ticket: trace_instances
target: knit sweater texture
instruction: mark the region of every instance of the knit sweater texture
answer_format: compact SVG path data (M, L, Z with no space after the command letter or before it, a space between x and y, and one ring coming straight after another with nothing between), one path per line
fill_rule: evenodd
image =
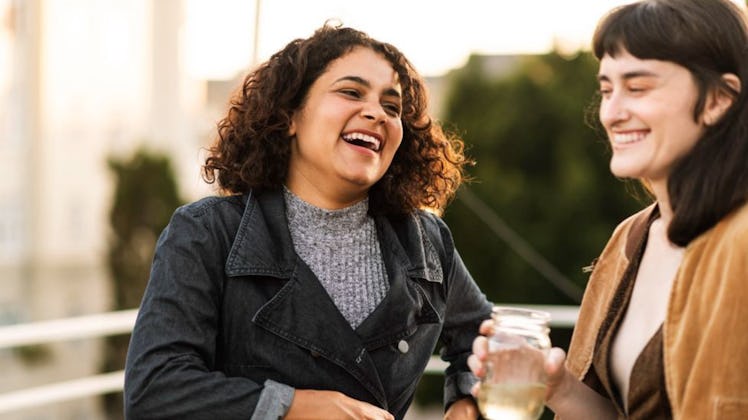
M340 312L355 330L374 310L388 292L389 283L378 240L375 222L368 212L368 198L346 208L333 210L321 209L306 202L284 187L287 220L295 251L317 277Z

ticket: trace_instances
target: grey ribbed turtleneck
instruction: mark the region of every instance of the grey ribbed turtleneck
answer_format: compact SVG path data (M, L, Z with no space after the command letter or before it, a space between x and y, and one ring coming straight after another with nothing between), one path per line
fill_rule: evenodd
M374 221L368 214L368 198L345 209L333 210L325 210L305 202L284 187L284 196L287 210L286 215L295 251L308 266L317 277L341 313L354 329L371 313L382 300L388 291L389 285L386 271L382 257Z

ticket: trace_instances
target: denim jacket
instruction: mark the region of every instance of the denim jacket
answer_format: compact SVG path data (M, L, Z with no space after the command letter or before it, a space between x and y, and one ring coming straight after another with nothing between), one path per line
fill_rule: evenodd
M401 419L405 414L428 361L438 343L442 344L441 356L449 365L445 373L445 405L468 395L474 378L465 363L480 322L490 316L491 306L468 273L453 244L449 230L439 218L425 211L402 217L374 217L391 288L376 310L354 330L346 321L315 276L294 251L285 216L285 205L280 191L254 191L243 196L206 198L178 209L158 241L150 278L132 335L127 359L124 394L127 419L164 418L195 419L250 419L267 379L299 389L337 390L350 397L382 407Z

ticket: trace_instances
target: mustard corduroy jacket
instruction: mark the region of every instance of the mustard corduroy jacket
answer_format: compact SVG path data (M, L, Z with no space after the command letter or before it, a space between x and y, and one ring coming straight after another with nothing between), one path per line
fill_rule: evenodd
M692 241L687 247L680 267L673 284L663 328L663 356L667 393L675 419L748 419L748 203L727 216L715 226ZM641 236L646 233L647 220L655 207L651 206L626 219L618 226L595 265L586 289L570 346L566 366L581 380L590 368L599 328L609 309L612 298Z

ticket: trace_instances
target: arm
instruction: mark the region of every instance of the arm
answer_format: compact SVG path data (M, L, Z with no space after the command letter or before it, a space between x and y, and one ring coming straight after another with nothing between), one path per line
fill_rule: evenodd
M548 378L547 383L546 404L560 419L614 419L618 416L612 402L587 386L569 372L564 365L565 353L561 348L552 348L548 356L545 367Z
M470 391L477 379L470 370L467 364L467 359L471 351L471 343L477 335L478 327L482 321L490 316L492 305L481 291L468 271L454 245L451 234L446 224L436 216L429 215L433 223L427 219L423 224L439 255L444 278L443 283L446 305L443 328L440 339L444 346L441 350L441 358L450 364L445 373L444 402L449 418L458 418L457 413L467 413L471 411L477 414L477 407ZM458 406L451 407L459 401Z
M458 253L454 250L452 268L446 280L447 294L447 306L442 337L443 347L441 353L441 358L450 364L445 373L445 390L444 394L445 404L447 408L457 400L467 397L472 399L471 390L473 386L478 380L470 370L467 361L471 351L471 345L476 336L478 327L482 321L490 316L492 306L486 299L468 272Z
M126 417L142 419L153 418L248 418L254 410L263 389L262 385L242 377L228 377L216 367L217 350L216 343L219 326L222 272L225 252L201 218L182 208L177 211L158 241L150 278L133 332L127 358L124 395Z
M323 419L353 419L376 420L394 420L394 416L385 410L370 404L353 399L337 391L303 390L297 390L294 395L293 402L287 414L282 418L286 420Z

